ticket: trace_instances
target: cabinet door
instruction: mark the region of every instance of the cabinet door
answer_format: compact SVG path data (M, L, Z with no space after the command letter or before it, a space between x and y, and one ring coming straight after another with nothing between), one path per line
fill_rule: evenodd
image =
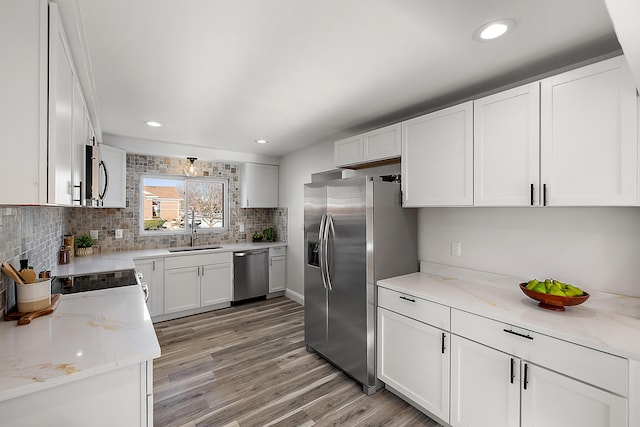
M233 273L233 263L224 263L222 264L214 264L201 267L201 306L205 306L232 301Z
M245 163L239 167L241 197L240 204L242 208L273 208L278 207L278 181L278 166L249 163Z
M592 427L624 427L628 426L627 415L627 400L622 397L526 362L523 362L524 378L522 390L522 427L565 427L569 426Z
M153 259L135 260L136 271L142 273L143 277L142 282L147 284L149 291L149 297L147 301L147 305L149 312L152 317L164 314L164 290L163 259Z
M378 308L377 341L377 374L379 379L429 412L447 422L449 418L449 381L450 365L448 343L451 335L441 330L382 308Z
M72 196L74 205L81 205L84 197L84 170L85 156L84 147L86 143L85 134L85 118L87 114L85 103L79 83L76 79L74 79L73 92L73 113L72 122L73 126L72 137L72 186L73 184Z
M48 202L52 204L65 205L72 205L72 153L74 72L71 58L61 21L56 8L52 6L50 18L49 102L48 189Z
M498 351L466 339L453 335L451 341L451 425L455 427L511 427L519 425L520 402L519 375L520 360Z
M286 256L278 256L276 257L269 257L269 293L273 292L284 291L286 287Z
M334 142L334 155L336 168L338 167L356 164L362 162L364 157L363 152L363 135L359 135L355 136Z
M401 156L401 131L402 125L399 123L368 132L363 135L363 158L364 162L382 160Z
M99 176L100 183L99 188L106 188L105 195L102 205L104 207L126 208L126 151L121 149L104 145L100 145L100 152L101 160L105 162L106 175L103 169Z
M473 101L462 104L409 120L402 123L402 167L403 205L407 207L436 206L468 206L473 204Z
M474 206L526 206L539 204L539 99L540 95L539 82L505 91L474 101Z
M546 188L546 204L570 206L599 205L632 205L637 203L637 107L635 86L624 57L617 57L542 80L541 93L541 182Z
M200 267L183 267L185 268L165 269L164 291L164 310L166 314L187 310L200 307Z

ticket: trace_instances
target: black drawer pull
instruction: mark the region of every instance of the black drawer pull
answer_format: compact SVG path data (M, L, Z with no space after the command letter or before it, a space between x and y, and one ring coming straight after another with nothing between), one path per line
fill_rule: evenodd
M442 333L442 345L441 350L442 354L445 354L446 346L445 347L445 342L446 334L444 333Z
M415 300L404 296L400 296L399 298L410 302L415 303Z
M523 386L524 390L527 390L528 382L528 364L525 363L524 366L524 379Z
M534 338L527 334L527 335L516 332L511 330L505 329L502 330L505 332L511 334L528 339L533 340Z

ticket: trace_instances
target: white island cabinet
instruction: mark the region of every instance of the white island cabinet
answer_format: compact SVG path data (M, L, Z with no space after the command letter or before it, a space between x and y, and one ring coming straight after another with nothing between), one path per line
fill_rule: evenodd
M0 412L2 425L25 426L52 426L83 427L132 426L153 427L153 382L152 377L153 359L160 357L160 348L140 289L137 285L76 294L63 295L58 307L52 315L36 318L29 325L19 326L13 321L0 323Z
M640 425L637 408L640 397L640 376L638 370L640 355L640 298L624 297L592 291L588 301L581 306L569 307L562 313L545 310L522 294L517 284L525 280L515 277L481 272L423 262L421 272L378 281L378 319L377 344L378 376L389 389L429 415L453 427L634 427ZM438 332L441 338L443 361L435 357Z

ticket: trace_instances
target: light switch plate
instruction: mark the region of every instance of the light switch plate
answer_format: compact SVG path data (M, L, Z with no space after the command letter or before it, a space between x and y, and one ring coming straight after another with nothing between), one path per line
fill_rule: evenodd
M239 231L240 233L244 232L245 228L244 227L244 223L239 223L238 225Z
M123 229L116 229L115 232L115 237L116 239L120 239L123 238Z
M99 235L98 232L98 230L90 230L90 237L93 239L97 240Z

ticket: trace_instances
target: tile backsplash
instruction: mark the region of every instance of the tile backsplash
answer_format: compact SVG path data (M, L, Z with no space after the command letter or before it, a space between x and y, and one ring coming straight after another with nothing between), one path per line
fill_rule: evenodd
M0 206L0 261L6 261L19 268L19 260L27 258L36 271L49 270L57 263L57 255L64 235L65 213L70 208L33 206L26 207ZM15 283L3 273L0 277L0 314L4 315L7 309L11 310L15 305Z

